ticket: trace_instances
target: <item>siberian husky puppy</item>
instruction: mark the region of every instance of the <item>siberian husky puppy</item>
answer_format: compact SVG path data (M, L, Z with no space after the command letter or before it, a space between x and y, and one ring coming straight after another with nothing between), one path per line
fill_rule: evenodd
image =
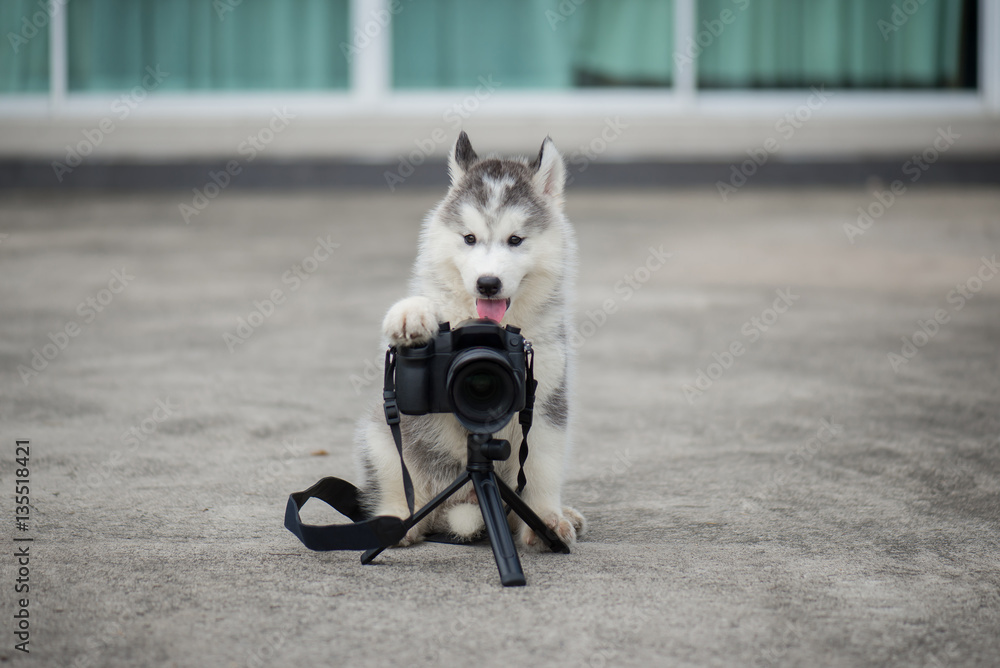
M529 436L530 451L525 468L527 483L521 498L569 545L585 528L583 515L563 504L561 491L569 448L570 394L573 366L568 334L571 323L571 301L577 252L573 229L563 213L564 162L550 139L546 138L536 159L478 157L464 131L449 154L450 189L423 224L410 295L392 306L383 320L383 333L389 345L404 347L424 344L437 333L440 322L457 323L476 316L519 327L534 349L534 374L538 383L533 424ZM451 413L401 417L404 457L413 481L417 509L454 480L465 469L468 432ZM370 514L408 518L399 458L381 408L359 428L358 449L364 499ZM485 528L471 484L408 532L401 545L417 542L430 532L443 531L464 539L475 537ZM543 545L532 530L510 513L512 526L522 547L539 548ZM517 458L514 454L506 461L496 462L496 471L512 488L516 486ZM521 441L521 427L514 418L495 437L509 440L515 453Z

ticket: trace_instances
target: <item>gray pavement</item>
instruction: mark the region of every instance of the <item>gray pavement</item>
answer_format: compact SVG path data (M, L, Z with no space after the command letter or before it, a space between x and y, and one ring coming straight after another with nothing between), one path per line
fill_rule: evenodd
M527 588L502 589L488 547L432 545L389 551L373 566L360 566L357 553L310 553L281 524L286 496L327 474L355 478L351 444L355 421L378 395L379 324L386 307L404 294L420 219L440 192L281 193L223 192L186 225L178 208L192 193L6 193L0 204L0 487L4 510L0 570L0 663L47 666L557 665L790 666L995 666L1000 664L1000 280L983 260L1000 251L1000 191L956 188L907 192L850 243L843 227L878 200L864 190L743 190L723 201L709 188L682 192L568 192L582 252L578 297L579 360L575 401L575 452L565 498L589 517L591 530L569 555L524 555ZM16 651L15 537L30 537L30 656ZM14 530L15 439L30 439L30 517L27 531ZM313 501L302 514L313 523L336 518ZM660 269L644 269L651 250L673 253Z

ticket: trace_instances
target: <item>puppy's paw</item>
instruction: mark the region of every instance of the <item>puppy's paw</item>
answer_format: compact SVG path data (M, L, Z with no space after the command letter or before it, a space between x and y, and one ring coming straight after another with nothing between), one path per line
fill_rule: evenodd
M388 312L383 322L383 332L391 346L408 347L423 345L434 336L438 329L437 317L430 301L424 297L412 297L402 300L393 305Z
M575 531L576 537L579 538L586 533L588 525L585 517L575 509L567 506L564 506L562 510L565 518L570 521Z
M572 510L573 516L569 517L557 511L551 511L546 513L538 513L540 517L547 527L553 530L566 545L571 546L576 542L577 532L575 520L579 520L580 527L584 526L583 516ZM521 529L519 537L520 543L527 549L533 551L543 551L549 549L530 527L524 525Z
M407 547L423 541L425 536L419 525L418 525L411 528L405 535L401 541L392 547Z
M398 518L404 520L410 515L404 501L401 499L396 503L386 501L374 509L373 516L380 517ZM415 526L411 527L400 541L391 547L406 547L422 541L424 537L424 530L420 523Z

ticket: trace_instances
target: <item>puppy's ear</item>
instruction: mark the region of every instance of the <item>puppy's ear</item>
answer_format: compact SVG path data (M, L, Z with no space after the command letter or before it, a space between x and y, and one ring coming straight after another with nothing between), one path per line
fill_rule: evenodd
M535 172L533 179L533 183L537 192L553 200L558 204L562 203L563 193L565 182L565 167L562 157L555 147L550 137L546 137L543 142L538 156L531 166Z
M466 132L462 130L449 156L448 167L452 185L454 186L458 183L478 157L473 148Z

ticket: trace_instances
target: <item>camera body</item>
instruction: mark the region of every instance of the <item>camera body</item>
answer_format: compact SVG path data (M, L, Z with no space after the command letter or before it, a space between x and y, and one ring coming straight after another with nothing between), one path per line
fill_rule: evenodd
M506 425L514 414L524 408L526 399L526 343L518 328L510 326L503 327L488 319L469 319L452 329L449 323L442 323L437 334L426 345L397 348L395 374L396 400L399 411L404 414L453 413L462 425L473 433L492 434Z

